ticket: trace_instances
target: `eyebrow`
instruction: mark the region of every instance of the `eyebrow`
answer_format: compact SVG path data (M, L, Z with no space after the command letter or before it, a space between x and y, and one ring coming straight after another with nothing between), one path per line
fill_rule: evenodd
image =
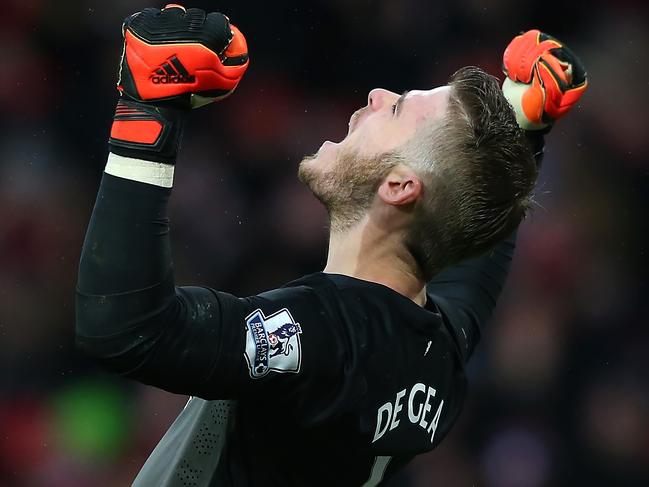
M410 90L405 90L399 98L396 103L395 111L397 116L399 116L401 111L401 107L406 97Z

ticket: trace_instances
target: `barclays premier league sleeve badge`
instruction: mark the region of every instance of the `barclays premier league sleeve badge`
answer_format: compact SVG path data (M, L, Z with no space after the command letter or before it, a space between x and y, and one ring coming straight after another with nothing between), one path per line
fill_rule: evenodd
M295 322L287 308L281 310L266 317L259 308L246 317L246 348L244 353L249 369L251 378L260 378L272 371L283 373L291 372L295 373L299 372L301 363L301 345L299 336L302 332L300 324Z

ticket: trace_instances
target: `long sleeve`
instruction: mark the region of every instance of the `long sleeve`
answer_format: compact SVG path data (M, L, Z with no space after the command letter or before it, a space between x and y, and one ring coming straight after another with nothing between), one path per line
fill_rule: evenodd
M428 293L447 320L458 340L464 359L468 360L481 336L482 329L490 318L506 281L515 247L516 236L515 234L499 244L490 252L485 255L462 262L439 273L427 286Z
M170 189L104 174L84 243L80 260L76 304L76 338L78 348L107 367L119 373L150 383L156 381L151 363L154 359L156 349L164 339L168 328L182 321L186 304L175 291L169 239L169 224L166 212Z
M236 321L243 322L246 302L228 294L201 287L175 287L169 237L169 222L167 216L167 204L171 189L104 174L81 254L76 299L76 343L80 350L109 369L122 375L172 391L198 395L213 395L224 372L231 359L223 344L237 337L223 333L224 324Z
M167 203L172 189L104 174L82 250L76 296L76 343L80 350L106 368L123 376L173 392L187 394L209 399L226 399L252 395L303 404L308 396L310 407L303 407L302 413L324 407L328 388L316 394L309 388L315 379L323 384L338 380L342 357L332 355L322 344L341 341L340 333L335 326L338 322L311 287L294 285L242 299L207 287L175 286L170 246Z

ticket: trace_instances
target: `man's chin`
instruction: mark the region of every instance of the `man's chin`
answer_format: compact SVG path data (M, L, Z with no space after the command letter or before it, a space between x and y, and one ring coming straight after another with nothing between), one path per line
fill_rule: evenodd
M318 154L308 156L304 157L299 165L298 172L298 178L327 209L329 209L332 189L328 183L328 176L331 176L332 164L327 165Z
M318 152L311 155L305 156L299 165L298 172L298 179L312 188L311 183L321 175L325 173L327 169L331 169L336 159L336 155L333 151L323 150L323 148L327 143L325 142Z
M300 163L298 167L298 179L303 183L309 185L308 181L313 178L313 173L312 175L314 165L317 158L317 154L313 154L304 157Z

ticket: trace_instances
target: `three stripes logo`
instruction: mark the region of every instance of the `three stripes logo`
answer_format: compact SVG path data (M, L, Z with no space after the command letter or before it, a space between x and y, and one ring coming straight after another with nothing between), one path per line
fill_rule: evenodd
M195 76L190 74L179 60L176 55L173 55L159 67L153 73L150 78L153 84L174 84L191 83L195 82Z

